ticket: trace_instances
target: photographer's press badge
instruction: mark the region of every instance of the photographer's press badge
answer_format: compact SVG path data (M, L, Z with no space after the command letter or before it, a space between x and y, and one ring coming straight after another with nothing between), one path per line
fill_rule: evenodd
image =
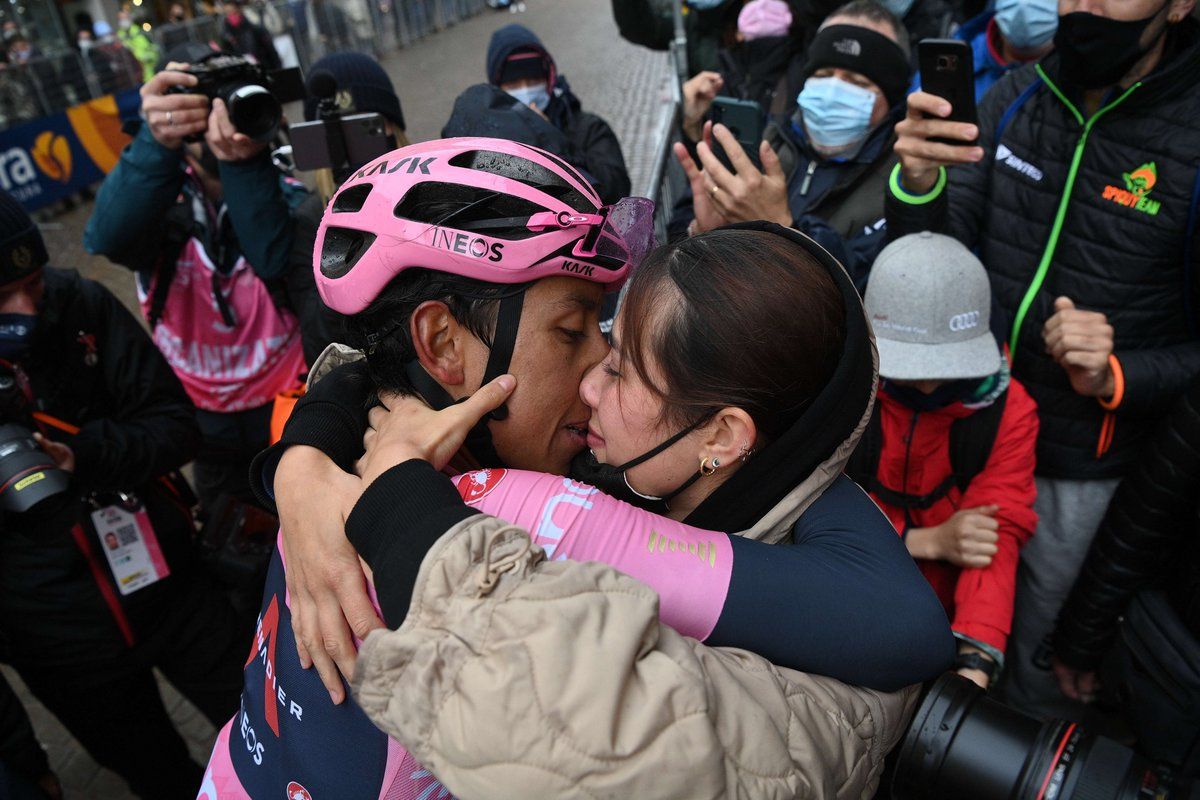
M108 505L91 512L92 521L120 593L127 595L167 577L170 572L145 509L140 502L134 501L128 504Z

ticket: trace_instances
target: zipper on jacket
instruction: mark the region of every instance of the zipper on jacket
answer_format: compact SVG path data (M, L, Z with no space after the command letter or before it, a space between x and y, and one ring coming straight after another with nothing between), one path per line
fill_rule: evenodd
M1104 106L1085 121L1081 113L1065 96L1043 71L1040 64L1034 68L1045 83L1074 116L1079 124L1083 126L1083 131L1076 145L1065 185L1063 189L1049 239L1035 274L1019 306L1009 339L1010 363L1015 362L1020 332L1029 309L1043 285L1056 250L1088 137L1094 124L1109 111L1121 103L1134 91L1142 85L1140 81L1132 85L1113 101Z
M907 490L911 449L919 417L921 411L913 410L909 431L904 440L905 444L905 453L901 493L904 498L903 510L906 530L913 527L914 523L910 515L910 496Z
M800 189L800 196L806 196L811 186L813 176L817 167L817 159L811 158L807 166L805 174Z

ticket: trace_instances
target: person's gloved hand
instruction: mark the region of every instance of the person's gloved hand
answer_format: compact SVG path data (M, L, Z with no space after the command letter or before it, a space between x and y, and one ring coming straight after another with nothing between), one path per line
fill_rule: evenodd
M237 131L230 117L225 102L218 98L213 101L205 136L206 143L219 161L234 162L249 160L263 151L267 146L268 142L256 142L244 134Z
M1046 321L1043 331L1046 352L1066 370L1073 389L1080 395L1101 398L1111 398L1115 390L1115 379L1109 359L1114 347L1114 330L1103 313L1078 309L1068 297L1059 297L1054 302L1055 314Z
M1070 699L1087 704L1094 701L1096 693L1100 689L1100 684L1095 672L1072 668L1061 662L1057 657L1052 657L1051 664L1061 692Z
M939 168L956 164L967 164L981 161L984 155L983 148L969 143L978 137L978 126L967 123L944 120L952 111L951 104L941 97L924 92L915 92L907 97L907 116L895 126L896 140L893 151L900 157L902 182L905 189L914 194L924 194L932 190L937 180ZM960 146L930 141L933 137L961 141Z
M322 452L306 445L289 447L278 464L273 485L279 514L291 613L299 658L304 669L315 666L335 705L345 700L345 690L338 671L349 680L353 675L356 653L354 638L364 639L371 630L385 626L368 596L366 579L357 554L345 536L343 509L351 509L364 488L358 477L344 473Z
M682 87L683 105L683 118L682 125L683 131L694 143L701 139L703 118L710 110L714 100L723 86L723 80L719 73L711 71L702 71L685 82Z
M965 568L980 568L987 567L998 550L997 546L999 522L994 518L1000 507L993 505L960 510L938 526L910 529L904 540L910 553L916 558L931 560L943 560Z
M166 94L167 90L178 85L190 87L197 85L197 77L181 71L189 66L172 61L165 69L154 76L141 88L142 114L154 137L162 146L172 150L181 148L186 137L204 132L208 126L209 112L209 101L206 96L198 94Z

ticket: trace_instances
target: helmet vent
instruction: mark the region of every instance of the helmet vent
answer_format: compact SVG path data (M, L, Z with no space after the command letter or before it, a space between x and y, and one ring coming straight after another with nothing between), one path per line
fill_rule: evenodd
M397 218L437 225L444 224L448 228L455 228L471 223L513 218L522 220L547 209L535 203L513 196L474 186L427 181L414 185L396 205L393 213ZM507 227L487 229L486 235L499 239L518 240L537 235L519 222Z
M589 200L562 177L549 169L527 158L493 151L474 150L461 153L450 159L449 164L456 167L480 171L514 180L553 196L573 209L582 213L595 213L596 204ZM586 183L577 171L555 158L560 167L568 171L581 182Z
M322 244L320 268L323 275L332 279L340 278L348 273L375 240L375 234L347 228L335 227L327 227Z
M339 193L333 200L332 209L333 213L343 213L360 212L373 188L372 184L367 183L350 187Z

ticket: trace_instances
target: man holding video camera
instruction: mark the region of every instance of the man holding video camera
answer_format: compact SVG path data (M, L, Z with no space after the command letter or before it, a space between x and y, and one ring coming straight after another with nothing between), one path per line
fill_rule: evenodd
M211 513L222 495L252 503L247 480L250 459L267 445L274 397L299 385L299 376L306 371L301 328L287 298L290 282L311 278L311 247L297 241L294 212L309 195L301 184L284 178L271 163L266 144L279 120L254 139L233 127L233 108L220 94L236 104L257 96L266 105L265 88L247 81L248 90L203 86L197 74L221 55L203 45L186 44L171 53L198 65L171 63L141 89L144 124L100 189L85 235L85 247L137 272L139 295L154 338L195 403L203 440L194 471L202 508ZM317 354L325 343L312 346Z
M896 125L899 164L891 177L887 199L889 237L927 229L951 234L978 253L988 271L1009 347L1012 371L1039 403L1040 429L1037 447L1037 534L1022 552L1003 698L1020 709L1044 716L1078 716L1082 710L1059 696L1043 644L1119 481L1136 462L1149 433L1200 369L1195 277L1200 261L1196 238L1200 128L1194 123L1200 103L1200 24L1190 17L1195 0L1061 0L1054 52L1005 76L983 97L977 121L950 121L950 102L925 92L909 95L907 118Z
M250 620L239 621L227 601L199 572L192 545L195 532L185 483L172 473L192 458L199 437L192 406L179 382L140 325L107 289L71 271L47 268L45 243L30 217L12 196L0 191L0 440L0 628L10 661L30 689L100 763L121 775L145 799L193 797L202 775L167 715L151 668L157 668L213 722L225 719L236 708Z

